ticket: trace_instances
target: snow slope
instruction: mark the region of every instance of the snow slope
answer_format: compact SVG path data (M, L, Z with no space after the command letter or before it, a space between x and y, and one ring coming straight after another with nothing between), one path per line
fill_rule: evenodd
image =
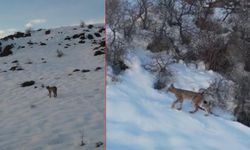
M30 37L25 37L12 40L10 39L6 41L0 40L3 48L9 44L14 44L13 55L5 57L0 57L0 150L66 150L89 149L104 149L104 146L96 147L96 142L104 142L104 55L100 55L94 56L95 51L105 48L99 47L99 43L104 40L104 30L100 31L105 26L101 24L96 24L93 28L74 26L51 29L49 35L44 32L48 30L32 31ZM42 86L57 86L58 90L58 98L49 98L47 89ZM35 85L27 87L20 87L20 83L31 80L36 81ZM82 40L78 38L72 38L75 34L85 33L85 43L78 43ZM24 70L16 71L8 70L15 65L21 66ZM57 50L63 51L64 57L57 57ZM86 144L84 147L80 147L82 134L83 140ZM88 39L87 34L93 35L94 39ZM102 36L97 38L94 33L98 33ZM81 71L72 72L77 68ZM68 36L71 40L64 40ZM40 46L40 42L47 44ZM11 63L17 59L18 63ZM33 44L27 44L30 40ZM26 46L23 48L19 47Z
M129 57L128 65L131 67L124 74L118 77L118 82L112 82L111 79L112 73L110 68L108 73L109 73L107 89L107 149L112 150L184 150L249 150L250 145L249 141L250 137L250 128L247 127L237 122L220 117L216 117L212 115L208 116L209 117L204 116L204 112L200 111L194 114L190 114L188 111L192 109L191 101L184 102L182 111L175 110L170 108L171 104L175 99L174 95L165 91L160 92L152 88L153 86L154 76L146 71L141 66L146 59L139 55L139 57L135 56ZM214 73L210 71L199 70L185 66L184 64L172 64L170 67L175 76L174 85L177 87L189 90L197 91L201 88L207 88L212 80L218 76Z

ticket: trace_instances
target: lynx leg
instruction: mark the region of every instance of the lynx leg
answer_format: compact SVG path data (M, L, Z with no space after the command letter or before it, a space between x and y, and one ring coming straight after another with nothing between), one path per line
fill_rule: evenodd
M176 99L172 104L171 108L173 108L171 109L175 108L176 103L178 103L179 99Z
M206 113L205 116L209 116L207 115L211 114L210 107L206 108L205 109Z
M57 97L57 90L55 90L54 93L54 97Z
M49 91L49 96L51 99L51 91Z
M205 107L206 114L204 115L207 116L210 114L211 114L210 106L210 102L209 102L205 100L203 102L203 107Z
M180 105L178 109L177 107L177 110L181 110L182 108L183 99L179 99Z
M193 111L189 111L190 113L194 113L198 111L198 104L194 104L195 109Z

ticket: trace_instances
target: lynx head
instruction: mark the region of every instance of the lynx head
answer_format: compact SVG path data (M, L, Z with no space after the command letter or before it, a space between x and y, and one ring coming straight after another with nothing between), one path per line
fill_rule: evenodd
M173 84L171 84L168 89L167 91L172 92L176 89L175 88Z
M207 108L209 108L211 104L210 101L204 100L203 99L202 107Z

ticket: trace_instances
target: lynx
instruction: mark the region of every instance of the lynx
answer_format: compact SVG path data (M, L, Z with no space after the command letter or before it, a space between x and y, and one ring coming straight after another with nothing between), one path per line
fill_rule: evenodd
M49 87L51 86L48 86L46 87L49 93L48 95L51 99L51 93L53 93L54 97L57 97L57 87L55 86Z
M201 108L200 105L205 108L206 114L205 114L206 116L210 114L210 103L208 101L204 100L203 101L203 96L204 92L202 93L195 92L182 89L175 88L173 84L171 84L171 85L168 89L169 92L171 92L175 95L177 99L173 102L171 108L175 108L175 106L178 102L180 103L180 107L176 109L181 110L182 108L182 104L185 98L186 99L190 99L192 101L194 108L194 110L188 112L193 113L194 113L198 111L199 108Z

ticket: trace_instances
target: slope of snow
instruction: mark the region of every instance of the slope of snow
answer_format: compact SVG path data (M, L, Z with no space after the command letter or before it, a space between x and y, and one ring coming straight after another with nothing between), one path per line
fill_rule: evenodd
M129 57L130 61L128 62L130 69L120 76L118 82L111 82L111 77L108 78L107 93L107 149L114 150L118 149L121 150L161 150L165 149L174 150L233 150L237 149L244 150L248 150L250 146L249 140L250 138L250 129L247 127L237 122L212 115L205 117L204 112L200 111L194 114L190 114L188 111L193 109L190 101L184 102L182 111L175 110L170 108L171 104L175 99L174 95L165 91L160 92L152 88L153 86L154 76L144 70L141 66L141 60L136 57ZM198 70L189 68L182 64L174 64L169 67L175 74L175 78L174 85L177 87L190 90L197 91L201 88L207 88L212 80L218 76L214 73L210 71ZM112 75L110 68L109 70L109 75Z
M0 57L0 130L0 150L55 150L100 149L104 149L103 145L96 149L96 142L104 142L104 55L94 56L94 48L99 46L99 42L103 40L104 36L104 32L100 33L102 37L95 37L95 33L105 25L94 25L93 29L83 28L78 26L70 27L63 27L55 29L51 29L51 33L46 35L44 30L32 32L32 36L28 37L5 41L1 41L3 46L10 44L14 44L13 55L5 57ZM79 38L68 40L63 39L68 36L71 37L75 34L84 33L87 38L88 33L94 36L94 40L86 39L84 44L79 43ZM49 98L47 89L41 86L57 86L58 90L58 98ZM16 71L9 71L11 67L17 64L11 62L18 59L18 63L24 70ZM27 87L20 87L20 83L31 80L36 81L35 85ZM60 58L57 57L57 49L62 51L65 55ZM82 134L83 140L86 144L84 147L80 147ZM28 41L39 44L28 45ZM40 42L47 43L41 47ZM79 69L79 72L73 72L74 69ZM18 49L19 46L25 46L25 48ZM90 72L80 72L84 69ZM95 39L98 44L93 44ZM96 70L97 67L102 69Z

